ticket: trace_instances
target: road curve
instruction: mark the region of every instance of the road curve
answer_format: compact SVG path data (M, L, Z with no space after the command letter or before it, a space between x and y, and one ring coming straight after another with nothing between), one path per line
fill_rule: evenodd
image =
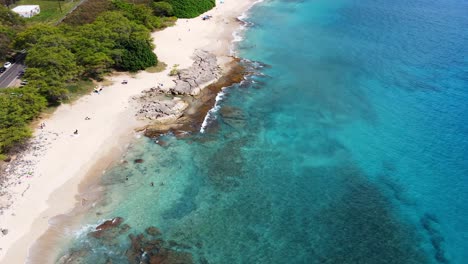
M21 57L4 72L5 73L0 74L0 88L5 88L10 86L13 82L15 80L18 78L19 73L25 69L25 67L23 63L24 61L24 56Z

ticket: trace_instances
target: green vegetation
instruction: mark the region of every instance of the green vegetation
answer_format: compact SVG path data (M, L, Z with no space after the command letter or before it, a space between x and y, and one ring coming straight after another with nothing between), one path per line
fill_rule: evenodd
M175 76L179 74L178 66L180 65L177 64L173 65L173 66L169 74L169 76Z
M74 11L65 18L62 22L66 24L75 26L82 25L94 22L97 17L104 12L112 10L113 6L111 0L88 0L82 4Z
M65 88L67 91L68 96L64 102L69 103L70 103L78 99L82 96L88 94L92 92L95 86L94 82L92 80L86 79L82 79L84 80L79 80L72 83L66 84Z
M15 13L10 11L10 10L2 5L0 5L0 62L4 61L8 57L12 50L11 46L17 33L23 29L25 24L24 20Z
M4 154L17 144L23 143L25 139L31 135L31 131L28 125L29 122L38 116L41 111L46 107L46 100L42 96L38 94L37 90L33 88L24 88L22 89L10 88L0 89L0 154Z
M158 64L156 66L150 67L149 67L145 70L150 73L156 73L164 71L167 67L167 64L161 61L158 61Z
M216 6L215 0L166 0L165 2L169 3L173 7L174 15L179 18L192 18L197 16L211 9Z
M59 104L67 99L69 91L64 87L85 77L100 80L104 74L116 69L127 71L138 71L157 64L157 59L154 53L150 35L150 31L154 26L147 14L140 12L136 15L133 6L124 11L109 11L103 13L92 23L81 26L69 26L65 25L57 27L44 24L36 24L19 33L14 43L16 49L28 48L28 55L26 61L28 68L24 77L29 80L28 86L36 87L40 94L44 96L51 106Z
M130 39L122 43L123 48L125 48L121 58L120 67L129 71L133 72L153 66L157 64L157 59L156 55L152 52L152 48L151 44L147 41L136 39Z
M171 4L170 4L166 2L153 2L151 6L153 10L154 15L159 16L166 16L164 17L173 16L174 14L174 10Z
M15 51L27 49L26 63L28 67L24 77L29 82L21 88L0 89L0 159L5 158L5 154L32 135L28 124L48 107L58 106L63 102L68 102L91 90L93 86L92 80L102 80L103 76L113 70L120 70L134 72L141 70L160 71L168 65L159 64L153 48L150 32L173 24L177 19L172 16L185 17L194 17L214 7L214 0L170 0L162 1L142 0L110 0L89 0L81 5L58 26L53 25L78 3L73 1L21 0L15 4L40 4L41 14L30 19L23 19L0 4L0 60L4 59ZM178 74L178 65L174 65L171 74ZM8 4L13 4L15 0L9 0Z
M27 19L27 23L44 23L53 24L57 23L61 19L77 5L80 1L77 0L73 1L67 1L61 0L63 1L43 0L20 0L15 3L15 6L19 5L40 5L41 12L37 15ZM10 8L14 7L14 6L10 6Z

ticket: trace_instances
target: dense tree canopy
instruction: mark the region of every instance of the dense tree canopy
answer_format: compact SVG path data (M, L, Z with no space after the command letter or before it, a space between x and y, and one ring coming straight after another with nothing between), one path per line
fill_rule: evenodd
M0 5L0 60L4 59L13 48L17 50L27 49L26 63L28 67L24 76L28 80L28 84L21 88L0 89L0 157L15 145L22 142L32 134L27 124L37 116L48 105L59 105L68 95L67 87L77 80L85 78L101 79L103 75L113 69L131 71L138 71L157 64L157 58L153 51L153 46L150 32L155 29L164 27L175 20L170 16L185 17L194 17L214 7L216 0L168 0L162 1L142 0L129 1L125 0L97 0L86 2L59 26L44 24L33 24L26 27L24 20L7 8ZM97 9L90 10L93 6Z
M12 44L16 34L24 27L24 20L15 13L11 11L7 8L0 4L0 61L5 60L11 51Z
M151 6L153 10L153 14L157 16L165 17L174 15L174 10L171 4L170 4L166 2L153 2Z
M46 107L46 101L43 97L39 95L36 89L30 88L19 89L15 88L7 88L5 89L0 89L0 155L8 150L16 144L23 142L25 138L30 137L31 133L27 123L38 116L40 112Z
M41 38L48 36L58 36L60 33L60 29L54 26L40 23L42 24L35 24L27 28L23 31L19 33L16 37L14 41L14 45L16 49L26 49L32 47L39 42Z
M211 9L216 5L215 0L164 0L168 3L173 7L174 15L179 18L192 18L197 16ZM158 2L160 1L155 1Z
M120 66L123 69L130 71L136 71L144 69L153 66L157 64L157 59L156 55L152 51L151 44L144 40L140 39L130 39L122 43L123 48L124 46L124 51L122 55Z

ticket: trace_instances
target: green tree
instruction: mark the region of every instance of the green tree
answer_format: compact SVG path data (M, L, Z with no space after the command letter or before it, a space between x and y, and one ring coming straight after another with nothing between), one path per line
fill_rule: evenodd
M25 24L25 21L19 15L14 12L13 12L6 7L2 5L0 5L0 23L1 25L13 27L17 26L21 26Z
M29 87L25 87L21 88L6 88L0 90L0 155L3 154L9 150L15 145L22 142L31 136L31 131L27 125L32 119L36 118L46 105L46 100L38 94L37 90Z
M122 70L135 71L146 69L145 68L153 66L157 64L157 58L153 51L152 52L152 47L147 41L139 39L131 39L123 43L122 43L125 50L122 56L122 60L119 66Z
M17 49L28 49L32 47L39 42L40 39L46 36L50 36L52 35L57 36L61 33L59 28L51 25L43 24L34 24L23 31L17 34L14 43L14 47Z
M28 68L26 72L25 76L29 81L27 86L36 89L40 95L41 95L46 99L50 106L56 106L60 104L64 100L67 98L67 90L64 88L65 84L63 78L56 73L52 72L48 72L41 68Z
M157 16L162 16L166 17L175 15L174 14L174 11L172 5L166 2L153 2L151 5L152 10L153 8L153 14Z
M11 51L13 40L15 37L16 33L23 29L24 24L24 20L18 15L2 5L0 5L0 61L6 59Z
M81 69L76 63L76 59L74 54L69 50L62 46L54 46L50 47L37 44L29 50L26 62L27 65L32 68L38 68L48 74L46 75L58 76L62 81L66 81L70 80L74 78L80 73Z
M165 2L169 3L173 8L175 16L179 18L192 18L197 16L215 7L215 0L166 0Z
M10 51L10 49L12 41L12 36L14 33L12 29L3 25L0 25L0 61L5 59Z

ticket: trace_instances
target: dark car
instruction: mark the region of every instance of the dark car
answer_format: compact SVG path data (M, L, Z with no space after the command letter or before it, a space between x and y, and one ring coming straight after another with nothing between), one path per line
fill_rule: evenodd
M7 70L3 67L0 68L0 73L2 73L6 71Z

